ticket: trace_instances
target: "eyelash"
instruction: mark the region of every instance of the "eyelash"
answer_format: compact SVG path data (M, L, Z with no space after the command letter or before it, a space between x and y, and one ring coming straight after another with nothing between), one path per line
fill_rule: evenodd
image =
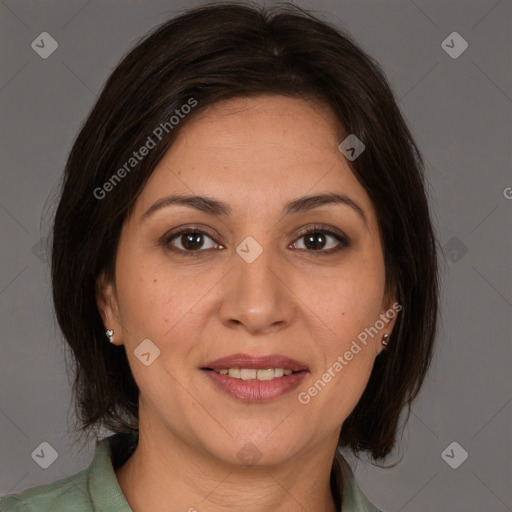
M350 241L346 236L332 230L332 229L319 225L315 225L299 232L296 241L310 234L317 233L322 233L333 237L339 242L339 246L325 250L318 250L298 249L320 256L324 256L334 254L350 246ZM186 256L195 257L201 256L212 249L200 249L192 251L180 249L171 245L172 240L186 233L194 233L204 235L210 238L219 245L214 239L212 235L201 229L190 226L164 236L161 243L171 252Z

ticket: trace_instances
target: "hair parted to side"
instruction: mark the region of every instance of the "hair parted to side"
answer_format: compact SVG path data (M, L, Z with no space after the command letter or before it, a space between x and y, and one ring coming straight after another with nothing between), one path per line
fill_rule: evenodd
M372 374L360 401L342 426L339 445L355 452L368 452L374 460L385 458L394 447L403 408L408 409L421 388L432 357L438 313L438 278L437 243L429 212L423 162L386 79L378 64L338 29L290 3L265 7L248 3L221 2L191 9L168 21L148 34L125 56L112 73L74 143L65 168L61 196L54 222L52 264L53 297L58 322L73 354L74 391L79 430L83 436L103 426L115 432L138 431L138 388L131 373L124 348L110 345L96 303L96 281L102 270L113 282L117 247L122 225L154 169L179 132L196 113L224 99L272 94L303 98L327 105L339 121L341 142L348 134L355 134L367 149L349 165L374 204L381 233L386 273L386 285L402 307L386 350L376 358ZM198 104L146 155L128 175L114 185L103 200L93 192L104 185L161 124L166 122L192 97Z

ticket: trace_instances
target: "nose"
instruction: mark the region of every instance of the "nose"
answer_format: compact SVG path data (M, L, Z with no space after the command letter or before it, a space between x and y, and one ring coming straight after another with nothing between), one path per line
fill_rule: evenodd
M219 311L220 319L225 326L232 329L243 329L252 334L268 334L284 328L291 323L295 310L295 296L290 288L291 283L287 282L286 273L277 258L273 257L270 249L264 249L262 253L253 261L249 263L234 252L232 270L228 273L223 281L223 290L222 301Z

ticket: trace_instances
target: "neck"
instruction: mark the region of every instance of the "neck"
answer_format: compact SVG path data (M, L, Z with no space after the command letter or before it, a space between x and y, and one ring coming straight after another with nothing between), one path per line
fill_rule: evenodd
M239 511L242 506L245 512L257 512L272 510L276 512L314 510L326 512L336 512L337 508L330 487L330 475L334 452L331 447L318 447L295 457L280 465L248 465L227 463L190 444L167 429L164 434L157 434L153 427L150 434L141 420L138 446L133 454L124 465L116 469L116 475L120 486L133 512L159 511L174 512L204 512L221 512Z

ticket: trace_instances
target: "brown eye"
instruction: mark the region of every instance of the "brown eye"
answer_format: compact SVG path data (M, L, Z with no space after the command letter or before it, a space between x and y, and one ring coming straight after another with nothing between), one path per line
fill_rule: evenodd
M202 252L206 249L211 249L218 245L213 240L211 236L202 230L186 228L174 233L171 235L166 237L164 241L164 245L174 252L180 252L187 255L195 255Z
M301 233L298 240L304 239L302 243L303 247L297 247L298 242L295 242L294 246L296 248L310 252L317 252L325 254L331 254L349 246L348 238L327 228L317 227L313 227Z

